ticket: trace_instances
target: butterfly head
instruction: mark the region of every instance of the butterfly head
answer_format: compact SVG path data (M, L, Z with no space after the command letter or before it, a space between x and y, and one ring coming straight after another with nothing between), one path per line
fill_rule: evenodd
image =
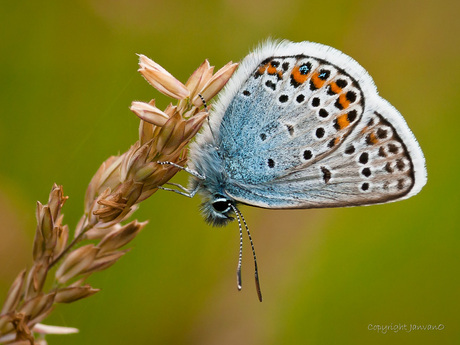
M231 198L222 194L214 194L204 198L204 201L201 206L201 210L206 222L214 226L225 226L229 222L234 220L233 216L234 214L235 201Z

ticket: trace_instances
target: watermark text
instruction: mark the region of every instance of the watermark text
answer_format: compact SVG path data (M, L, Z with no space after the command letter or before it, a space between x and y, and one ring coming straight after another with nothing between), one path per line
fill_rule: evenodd
M374 331L382 334L404 332L408 333L412 332L429 331L441 331L445 328L444 324L419 324L392 323L388 324L368 324L367 329L370 331Z

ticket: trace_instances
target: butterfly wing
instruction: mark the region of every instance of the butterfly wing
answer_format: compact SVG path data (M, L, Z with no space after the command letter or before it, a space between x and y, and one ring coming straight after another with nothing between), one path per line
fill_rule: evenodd
M335 49L319 44L307 42L298 43L284 42L278 44L269 42L245 59L221 98L213 118L216 140L228 179L225 186L226 192L238 201L256 206L271 208L306 208L352 206L388 202L406 198L419 192L427 180L423 154L409 128L397 110L379 96L371 77L357 62Z

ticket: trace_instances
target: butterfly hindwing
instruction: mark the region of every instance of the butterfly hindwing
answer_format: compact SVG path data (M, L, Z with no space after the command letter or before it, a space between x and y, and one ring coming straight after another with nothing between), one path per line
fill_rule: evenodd
M263 185L239 188L236 192L245 199L251 199L251 204L260 203L259 206L283 208L302 208L352 206L387 202L407 197L416 193L416 172L413 160L399 133L385 118L382 114L375 111L371 113L366 113L356 128L336 151L319 161L307 167L291 169L290 173L275 179Z

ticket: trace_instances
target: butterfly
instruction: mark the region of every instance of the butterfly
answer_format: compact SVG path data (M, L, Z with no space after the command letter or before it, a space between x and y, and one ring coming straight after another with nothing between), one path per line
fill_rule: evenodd
M271 209L298 209L357 206L386 203L406 199L418 193L427 181L424 156L414 136L398 110L380 96L370 75L352 58L329 46L311 42L267 41L245 58L222 92L209 118L209 125L199 134L191 147L188 171L192 174L188 196L198 193L203 197L202 212L207 222L217 226L225 225L236 216L240 231L240 253L237 273L239 290L241 289L242 221L250 238L254 256L256 283L260 301L261 296L254 248L246 222L236 205L242 204Z

